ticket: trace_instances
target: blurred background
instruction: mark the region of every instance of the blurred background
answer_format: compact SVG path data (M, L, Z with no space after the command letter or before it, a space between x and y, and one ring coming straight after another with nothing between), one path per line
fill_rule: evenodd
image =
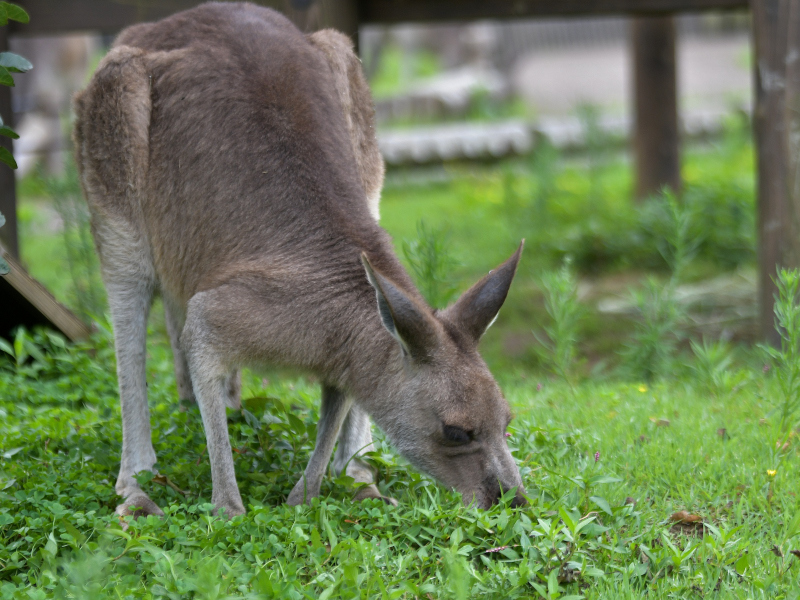
M527 239L520 271L499 320L481 344L484 355L494 370L523 378L545 371L558 334L552 330L560 297L579 306L580 318L569 332L578 348L573 367L579 375L611 373L622 367L650 318L677 352L702 339L748 344L758 337L756 254L755 169L751 136L752 60L749 13L731 11L674 17L680 151L677 183L669 188L642 191L635 178L633 19L629 18L524 19L453 24L361 26L358 49L374 96L380 146L388 168L381 209L381 224L393 235L398 253L433 306L443 307ZM35 64L32 72L16 76L12 107L20 138L16 143L20 261L60 300L85 319L100 319L106 310L84 204L71 155L71 95L83 86L113 38L99 35L11 37L10 48ZM163 316L154 310L153 330L163 332Z

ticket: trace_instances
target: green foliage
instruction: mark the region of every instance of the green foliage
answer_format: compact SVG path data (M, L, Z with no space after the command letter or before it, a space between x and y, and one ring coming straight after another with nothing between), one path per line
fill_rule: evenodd
M676 295L676 289L696 251L697 243L690 238L690 210L682 205L670 192L662 193L667 226L664 236L657 246L671 272L668 280L663 284L653 277L648 277L642 289L634 292L633 297L640 318L635 332L624 352L628 369L634 378L650 382L656 377L666 374L671 366L678 344L683 337L682 328L687 314Z
M26 59L20 56L10 52L0 52L0 67L4 68L9 72L20 73L24 73L32 69L33 65Z
M775 366L775 376L779 385L781 402L779 408L781 430L788 431L794 424L795 414L800 406L800 270L779 268L775 280L778 290L774 303L775 325L781 336L780 349L762 345L763 349L772 360Z
M89 322L103 315L105 302L98 261L91 235L89 211L83 196L77 170L73 162L69 160L63 175L43 178L45 192L60 216L63 224L62 235L65 252L63 257L69 272L71 287L70 305L74 307L79 316Z
M416 81L430 77L438 73L441 69L438 56L430 52L423 51L408 53L395 44L388 44L383 49L379 57L376 71L370 82L370 87L375 98L387 97L402 91L410 84Z
M23 73L33 68L30 62L18 55L8 52L1 52L0 57L0 85L13 87L15 83L11 73ZM0 2L0 26L7 26L9 19L23 23L28 23L29 17L25 10L18 6L7 2ZM14 170L18 167L10 151L4 147L0 147L0 162L4 163ZM19 137L13 130L3 124L2 118L0 118L0 135L14 139Z
M701 342L690 340L693 358L687 365L695 372L697 379L700 383L712 397L719 398L735 387L744 385L746 381L737 381L735 377L736 373L731 367L733 363L733 356L730 346L723 341L710 342L704 338Z
M452 281L452 271L458 263L453 257L449 250L446 230L442 228L436 229L430 227L421 219L417 224L417 238L413 240L403 240L403 255L413 274L417 285L429 304L434 308L443 308L455 297L456 287Z
M29 16L25 10L17 5L3 1L4 2L0 2L0 26L3 26L7 25L9 20L17 21L24 24L29 22Z
M630 598L715 597L790 598L796 586L797 560L791 552L800 548L800 500L792 494L800 459L797 450L787 453L774 479L767 472L773 459L757 424L770 405L759 400L780 392L776 378L753 375L753 388L723 406L733 444L717 435L714 416L720 408L695 378L664 382L651 389L617 383L580 383L570 395L563 384L510 386L505 391L517 415L511 427L510 447L519 463L530 506L510 509L508 497L490 511L475 510L398 459L378 434L377 449L369 458L378 470L380 491L401 501L396 509L375 501L352 503L347 481L324 479L323 495L309 506L289 507L283 503L310 454L316 432L318 385L244 373L244 406L250 416L232 412L229 425L237 476L248 513L228 521L212 517L210 474L199 410L178 403L167 339L157 339L148 347L149 402L160 471L188 495L150 479L145 488L164 509L166 517L121 521L114 513L121 431L110 333L105 328L90 342L71 346L52 333L19 331L0 363L0 598L298 598ZM685 509L703 516L703 525L692 531L671 527L670 514ZM674 418L671 427L656 427L650 416L665 414Z
M678 344L682 336L680 329L685 315L683 310L676 300L673 287L669 281L665 284L653 277L648 277L643 287L633 292L633 298L639 317L636 329L631 341L627 343L624 352L626 368L632 378L646 381L650 381L668 372Z
M577 282L568 260L558 271L546 271L540 279L540 285L544 293L545 305L550 321L544 328L547 339L539 339L541 346L540 354L543 361L553 373L573 386L575 381L577 357L577 347L580 319L583 312L577 297Z

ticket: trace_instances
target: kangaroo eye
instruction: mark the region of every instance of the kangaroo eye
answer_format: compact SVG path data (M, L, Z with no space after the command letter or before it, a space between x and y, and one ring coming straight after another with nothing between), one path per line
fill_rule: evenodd
M445 440L450 444L461 445L468 443L471 439L470 433L458 427L454 426L445 425L443 431Z

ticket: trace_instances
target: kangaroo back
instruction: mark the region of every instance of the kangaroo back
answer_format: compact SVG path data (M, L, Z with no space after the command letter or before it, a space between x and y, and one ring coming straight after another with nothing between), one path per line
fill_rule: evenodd
M257 262L267 255L316 264L319 250L349 237L360 247L376 247L387 241L375 222L383 168L374 135L371 100L351 46L338 33L327 31L305 36L276 12L251 5L208 4L157 23L137 26L123 32L86 91L77 98L76 146L90 201L124 218L151 245L154 264L165 291L181 302L231 276L234 269Z

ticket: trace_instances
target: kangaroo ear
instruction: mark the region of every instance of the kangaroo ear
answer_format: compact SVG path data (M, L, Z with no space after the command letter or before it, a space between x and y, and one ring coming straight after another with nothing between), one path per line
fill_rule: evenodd
M524 244L524 239L514 254L496 269L490 272L461 296L456 303L444 311L443 316L466 332L473 340L478 341L495 320L506 298L509 288L514 277Z
M425 306L409 296L389 279L373 269L366 255L362 253L361 258L369 281L376 291L379 315L384 326L388 331L400 344L405 355L424 362L429 358L437 342L437 324Z

